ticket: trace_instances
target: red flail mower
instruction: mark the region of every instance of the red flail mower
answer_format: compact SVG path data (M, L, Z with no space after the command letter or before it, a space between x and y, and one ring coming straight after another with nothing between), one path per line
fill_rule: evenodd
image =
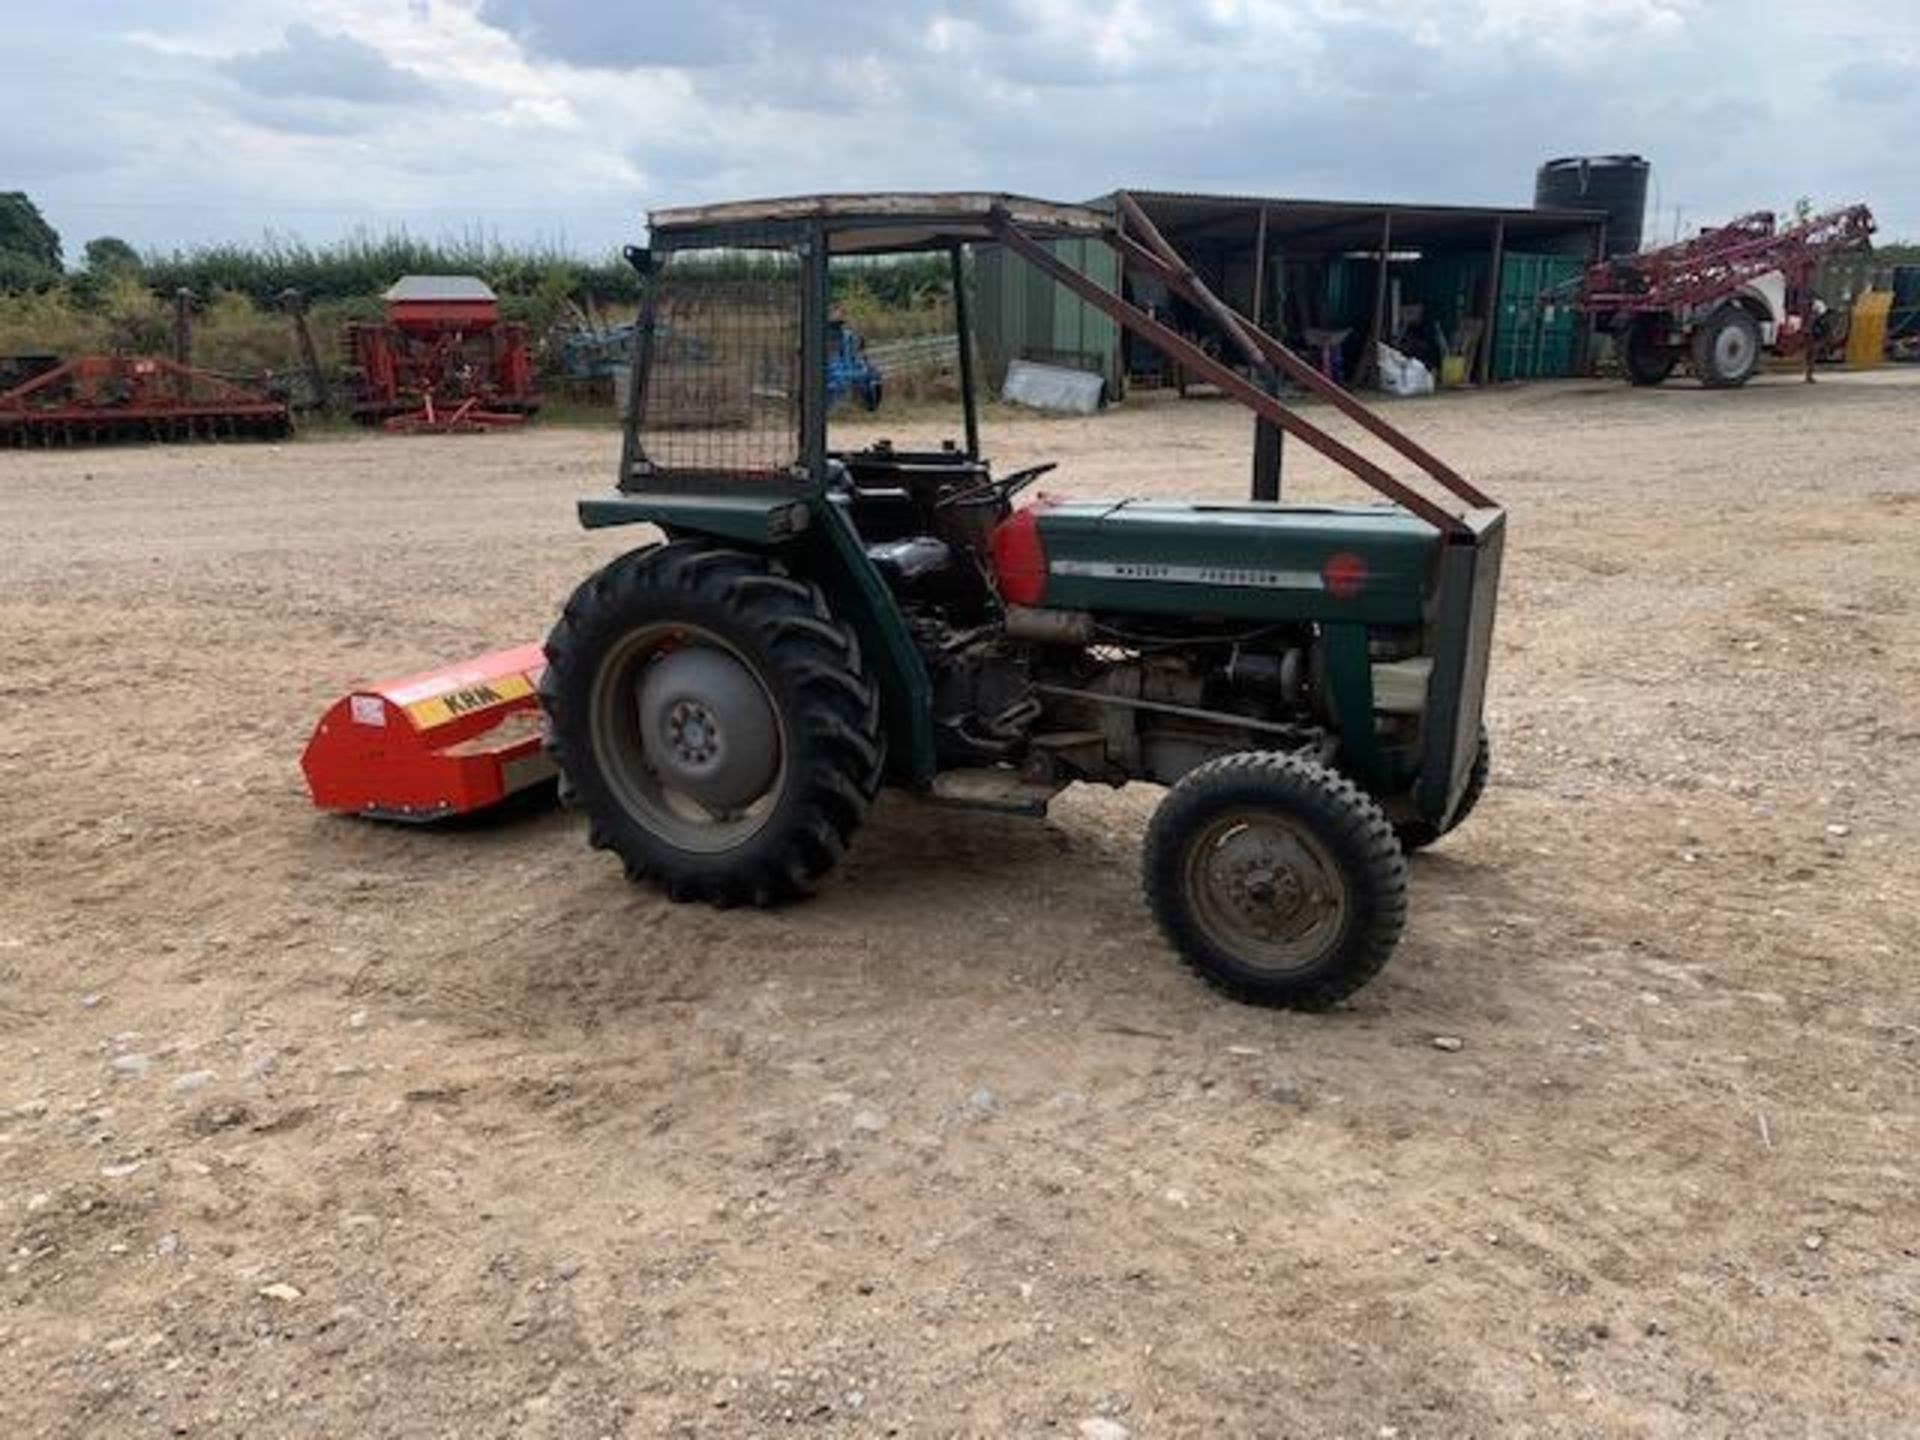
M537 688L545 663L540 644L528 644L410 676L363 686L338 699L324 714L302 756L302 767L314 803L322 808L393 820L427 821L483 809L553 777L555 768L542 750Z
M363 423L397 432L478 430L518 425L540 405L525 326L502 320L494 291L478 278L462 276L406 276L384 293L386 319L379 324L357 323L347 326L343 342L354 417Z
M94 354L61 362L54 356L0 357L0 447L42 447L129 441L283 437L292 425L288 403L256 387L163 357Z

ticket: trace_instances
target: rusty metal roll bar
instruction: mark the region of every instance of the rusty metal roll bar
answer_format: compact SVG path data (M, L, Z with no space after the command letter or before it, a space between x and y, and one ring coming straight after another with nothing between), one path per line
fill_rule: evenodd
M1279 399L1116 292L1062 261L1040 240L1025 231L1003 207L995 207L991 223L996 238L1055 281L1267 421L1329 458L1367 485L1446 533L1471 534L1466 522L1281 403ZM1117 225L1102 237L1122 261L1151 275L1204 310L1259 372L1276 370L1332 404L1338 411L1420 468L1428 478L1469 507L1490 507L1494 501L1279 340L1211 293L1131 196L1122 191L1116 198L1122 222L1141 237L1137 241Z

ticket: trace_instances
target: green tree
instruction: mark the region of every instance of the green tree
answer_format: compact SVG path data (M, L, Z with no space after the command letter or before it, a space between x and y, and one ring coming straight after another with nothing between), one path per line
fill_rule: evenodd
M87 270L96 274L119 272L138 272L142 265L140 256L131 244L116 236L100 236L86 242L83 253Z
M32 200L23 191L0 192L0 252L21 257L57 272L63 268L60 236L46 220Z

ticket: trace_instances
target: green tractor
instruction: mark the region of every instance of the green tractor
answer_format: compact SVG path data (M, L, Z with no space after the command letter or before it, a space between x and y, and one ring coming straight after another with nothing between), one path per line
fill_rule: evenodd
M769 905L803 893L835 866L883 784L951 804L1037 816L1070 783L1147 781L1170 787L1145 835L1145 896L1169 942L1201 976L1241 1000L1312 1010L1340 1002L1381 970L1406 919L1407 854L1461 823L1484 787L1489 756L1481 718L1504 530L1503 510L1211 293L1126 194L1109 210L986 194L882 194L745 202L655 212L648 249L629 252L646 279L618 492L580 502L585 526L653 525L667 538L624 554L579 585L545 643L547 744L597 846L679 901ZM1248 503L1016 500L1050 465L996 475L980 452L964 279L968 246L1000 244L1255 412L1254 496ZM931 450L829 448L829 266L839 257L919 252L951 257L964 436ZM1243 361L1229 366L1057 257L1049 241L1094 239L1207 312ZM1282 375L1319 393L1449 494L1448 505L1406 485L1277 400ZM1284 435L1329 454L1389 500L1333 507L1278 502Z

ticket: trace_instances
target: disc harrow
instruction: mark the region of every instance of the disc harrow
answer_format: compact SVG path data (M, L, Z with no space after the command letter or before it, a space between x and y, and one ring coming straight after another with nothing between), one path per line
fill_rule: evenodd
M45 370L0 395L0 448L54 448L100 444L279 439L291 432L291 415L288 403L251 386L159 356L86 355Z

